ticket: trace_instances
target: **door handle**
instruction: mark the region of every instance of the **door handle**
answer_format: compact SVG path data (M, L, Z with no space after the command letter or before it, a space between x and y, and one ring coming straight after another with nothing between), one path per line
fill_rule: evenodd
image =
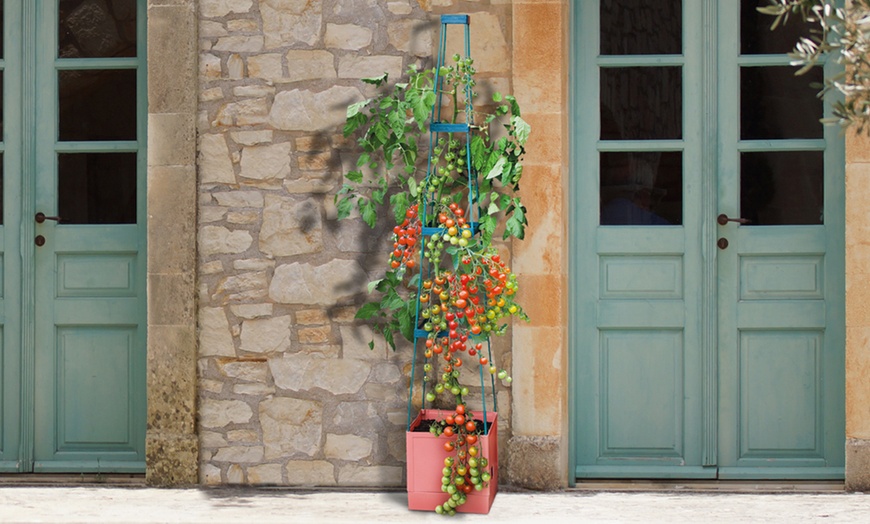
M44 223L47 220L51 220L59 222L63 219L59 216L47 216L41 212L37 212L35 216L35 221L40 224Z
M743 218L731 218L726 215L725 213L718 215L717 219L718 225L725 225L729 222L734 222L745 225L753 222L749 219Z

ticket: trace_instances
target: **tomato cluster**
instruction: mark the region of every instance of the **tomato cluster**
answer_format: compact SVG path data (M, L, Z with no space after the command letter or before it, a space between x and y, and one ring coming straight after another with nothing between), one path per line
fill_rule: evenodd
M417 211L418 207L415 203L406 210L406 217L403 222L393 228L394 237L393 250L390 255L390 268L397 269L403 265L411 269L415 267L417 262L416 260L419 250L418 241L422 230Z
M453 438L444 443L445 451L455 453L445 458L442 473L442 491L449 494L447 501L435 507L435 511L440 514L453 514L457 508L466 502L468 494L475 490L481 491L491 479L491 472L487 458L483 456L479 440L480 433L472 413L466 410L466 404L458 404L454 412L446 416L444 420L429 429L434 434Z

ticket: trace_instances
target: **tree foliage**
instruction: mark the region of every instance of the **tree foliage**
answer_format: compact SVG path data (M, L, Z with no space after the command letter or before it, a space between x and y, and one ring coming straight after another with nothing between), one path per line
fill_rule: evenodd
M843 7L841 0L769 0L771 5L759 8L760 12L774 16L772 30L797 18L799 23L807 23L810 27L809 36L800 38L790 56L794 59L794 64L802 66L797 73L803 74L829 56L843 66L843 71L826 78L819 96L832 92L837 92L843 95L832 102L834 117L825 120L829 123L838 123L844 127L855 126L858 132L866 130L870 132L870 45L870 0L851 0L849 7Z

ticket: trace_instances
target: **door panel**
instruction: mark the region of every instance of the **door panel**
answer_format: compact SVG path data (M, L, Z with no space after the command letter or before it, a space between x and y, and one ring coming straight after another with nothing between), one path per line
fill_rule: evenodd
M24 147L5 151L8 161L20 162L20 211L5 214L22 233L19 244L23 263L15 276L22 284L20 299L5 305L22 312L21 343L16 349L18 364L4 372L20 382L3 415L4 426L15 425L4 437L17 433L18 445L5 453L17 461L6 469L39 472L136 472L144 470L145 398L145 152L144 43L136 36L144 34L145 3L132 0L109 0L93 5L74 0L43 0L25 5L16 21L21 34L6 47L16 58L6 62L22 72L20 97L6 93L5 105L22 107L14 142Z
M574 264L572 340L576 379L573 388L576 415L574 457L577 477L767 478L838 478L843 474L844 415L843 242L843 142L836 129L825 129L818 121L824 109L807 82L833 72L830 65L795 80L783 42L801 32L766 34L769 22L753 15L757 1L721 2L710 0L600 0L578 3L576 14L575 135L572 215ZM645 25L655 18L663 31L660 35Z

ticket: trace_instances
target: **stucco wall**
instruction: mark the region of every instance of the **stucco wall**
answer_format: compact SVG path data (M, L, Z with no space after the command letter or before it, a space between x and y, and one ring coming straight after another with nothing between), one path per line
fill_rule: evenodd
M355 143L340 136L346 106L373 93L360 79L388 72L394 80L413 62L429 63L437 38L439 12L471 13L473 53L481 77L503 91L510 91L511 6L509 1L395 0L202 0L198 2L197 231L199 481L206 484L234 483L333 486L396 486L404 484L404 437L410 353L407 344L394 354L380 341L373 352L366 346L372 331L353 320L356 305L365 299L365 282L376 277L386 258L386 223L372 232L359 220L336 222L332 200L347 165L356 163ZM501 401L504 439L510 438L510 394L505 390ZM502 348L502 364L509 364L509 352Z

